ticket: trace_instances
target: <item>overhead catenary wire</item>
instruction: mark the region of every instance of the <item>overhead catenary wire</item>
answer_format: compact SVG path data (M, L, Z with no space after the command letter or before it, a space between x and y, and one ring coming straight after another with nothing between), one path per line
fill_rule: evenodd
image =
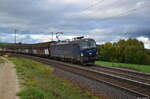
M128 10L119 14L115 16L112 17L119 17L125 15L130 14L130 12L138 11L137 10L137 8L131 8L133 9L128 9Z
M110 16L110 18L115 17L121 17L121 16L129 14L131 12L137 11L137 8L133 8L129 9L126 11L119 14L114 15ZM93 8L98 5L103 3L105 0L101 0L97 2L93 4L92 4L89 6L85 8L80 12L83 12L91 8ZM84 13L82 13L82 14L83 14ZM86 12L86 14L87 14L87 13Z
M85 8L84 10L87 10L96 6L105 1L106 0L101 0Z
M131 14L131 12L137 11L137 8L135 7L130 9L129 9L125 11L115 15L109 16L111 18L115 18L116 17L117 18L122 16ZM98 2L92 5L91 5L83 10L84 11L85 11L96 6L105 1L106 0L102 0ZM122 34L124 35L123 36L125 37L130 34L127 32L126 32Z

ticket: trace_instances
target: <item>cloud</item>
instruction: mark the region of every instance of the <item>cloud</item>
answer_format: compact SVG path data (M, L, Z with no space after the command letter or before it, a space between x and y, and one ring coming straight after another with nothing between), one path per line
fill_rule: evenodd
M138 40L143 42L145 46L145 48L150 49L150 39L148 37L140 36L141 37L137 37Z
M92 37L99 43L110 41L116 41L120 39L125 39L130 37L135 38L143 36L149 38L150 38L150 1L148 0L91 0L37 0L1 0L0 3L0 41L5 42L14 42L14 29L18 29L18 41L21 41L25 43L32 43L46 41L50 40L50 32L65 32L61 39L72 38L78 36Z

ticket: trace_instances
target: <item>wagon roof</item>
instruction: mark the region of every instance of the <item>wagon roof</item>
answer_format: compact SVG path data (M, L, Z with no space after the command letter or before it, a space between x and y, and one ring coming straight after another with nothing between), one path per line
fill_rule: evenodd
M31 44L33 48L34 47L48 47L55 41L51 42L45 42L41 43Z
M0 46L2 48L25 48L34 47L32 48L37 47L46 47L50 46L51 43L54 43L52 42L42 42L44 43L40 43L30 44L18 44L20 43L16 44L12 43L6 45Z

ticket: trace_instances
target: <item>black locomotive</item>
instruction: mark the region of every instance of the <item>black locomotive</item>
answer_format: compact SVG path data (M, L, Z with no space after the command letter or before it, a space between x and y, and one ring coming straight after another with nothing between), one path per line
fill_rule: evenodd
M74 63L80 63L85 64L94 63L97 58L97 56L98 52L96 48L96 44L95 40L94 40L90 38L77 37L70 41L70 40L61 41L55 42L49 42L34 44L15 44L7 46L0 47L0 49L1 51L10 52L25 54L35 55L38 56L47 57L60 60L73 62Z

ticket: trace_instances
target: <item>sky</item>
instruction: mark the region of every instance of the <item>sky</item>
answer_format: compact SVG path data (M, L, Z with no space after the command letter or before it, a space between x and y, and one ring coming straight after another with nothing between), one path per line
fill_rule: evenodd
M115 42L121 39L135 38L139 40L144 42L146 48L150 49L150 0L0 0L0 42L14 43L14 34L15 28L17 31L17 42L28 43L34 43L50 41L52 39L51 32L63 32L63 35L59 35L59 39L71 39L78 36L83 36L95 39L98 44L101 44L107 42ZM56 40L55 35L53 40Z

